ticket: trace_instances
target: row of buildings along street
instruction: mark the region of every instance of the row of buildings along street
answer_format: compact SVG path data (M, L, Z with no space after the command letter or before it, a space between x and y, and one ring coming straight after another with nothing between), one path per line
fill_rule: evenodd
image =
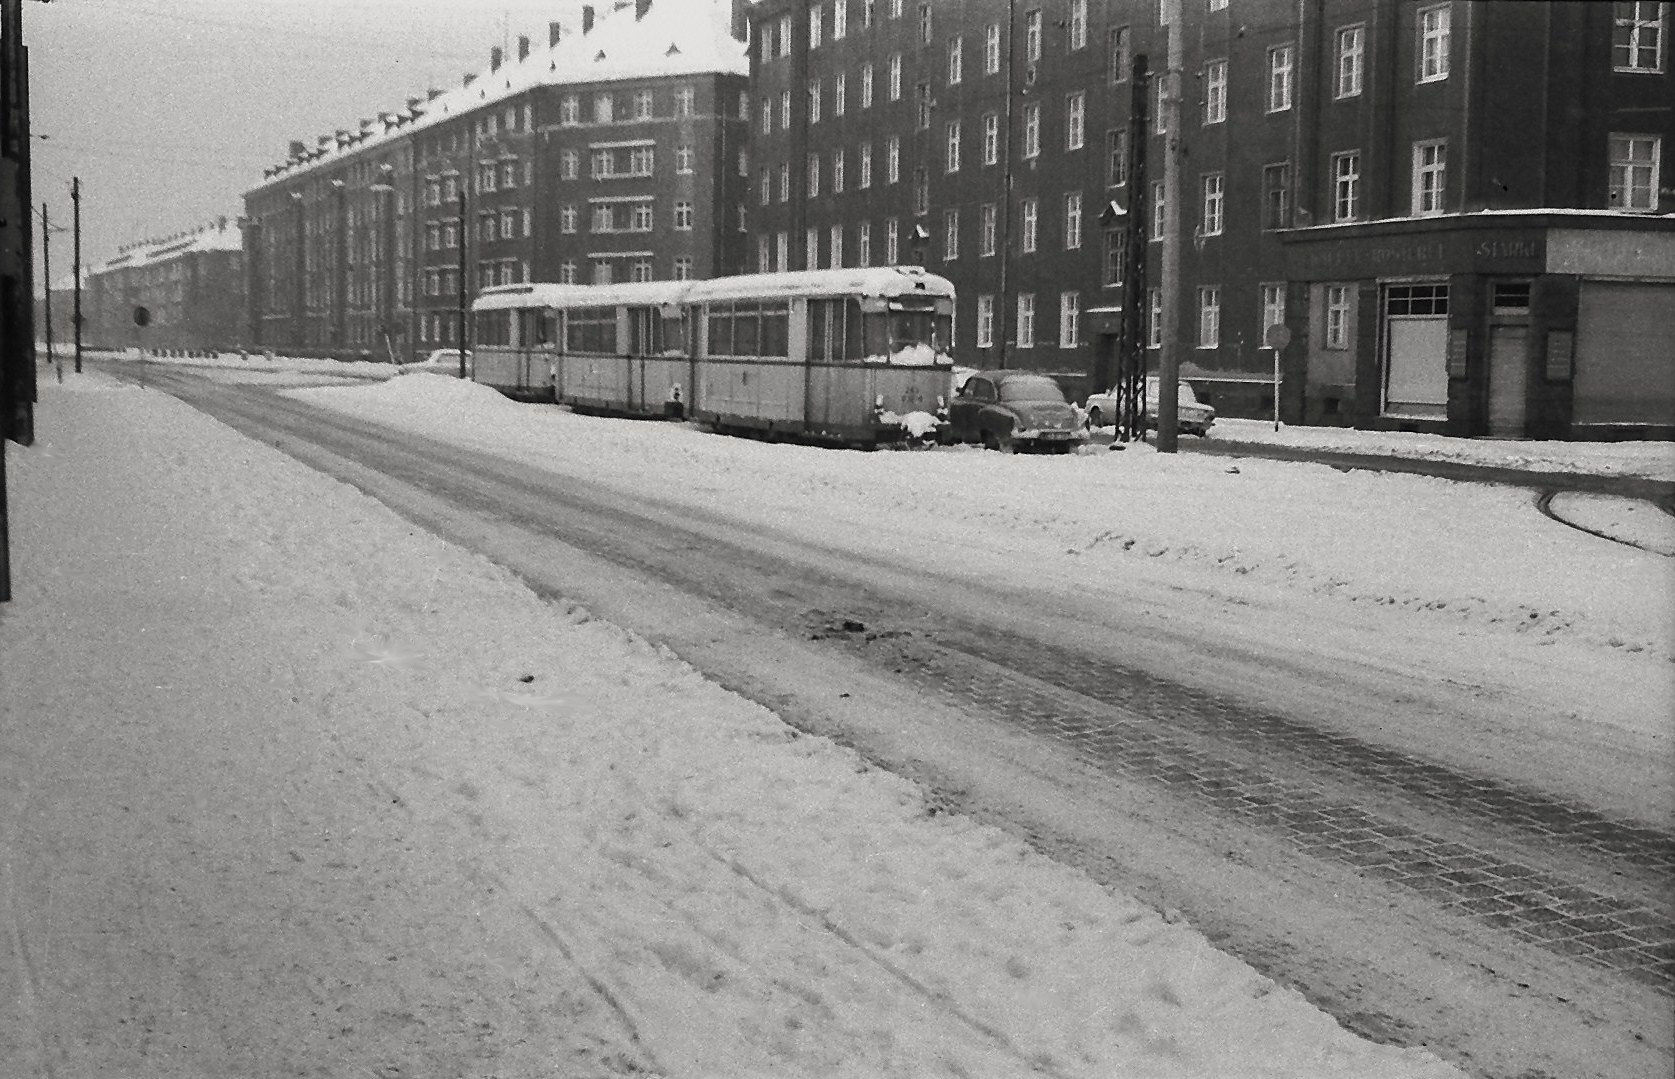
M171 305L153 291L216 273L166 266L226 255L207 242L141 245L91 272L90 341L135 344L125 311L145 303L161 313L144 344L162 348L235 348L406 361L460 341L460 317L479 288L523 281L610 282L918 262L956 285L955 362L1052 373L1077 398L1111 384L1127 333L1157 366L1166 304L1178 311L1181 374L1224 415L1268 415L1276 403L1270 327L1283 323L1278 412L1287 422L1532 438L1671 437L1675 427L1675 195L1661 157L1675 139L1669 3L1181 0L1179 181L1164 184L1167 49L1158 0L794 0L678 5L671 0L632 0L489 51L484 68L313 139L299 139L245 196L239 236L243 304ZM1181 270L1166 294L1160 229L1168 199L1177 199Z

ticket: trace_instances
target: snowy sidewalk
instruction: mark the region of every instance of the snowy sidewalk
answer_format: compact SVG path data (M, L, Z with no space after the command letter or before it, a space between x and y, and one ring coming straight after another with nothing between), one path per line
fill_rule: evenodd
M781 722L616 628L543 602L498 568L415 529L367 498L162 396L85 375L59 387L44 379L34 448L8 447L17 601L0 609L0 850L0 1075L425 1075L936 1076L1456 1076L1428 1054L1363 1043L1298 997L1210 947L1200 935L964 819L928 815L913 787Z

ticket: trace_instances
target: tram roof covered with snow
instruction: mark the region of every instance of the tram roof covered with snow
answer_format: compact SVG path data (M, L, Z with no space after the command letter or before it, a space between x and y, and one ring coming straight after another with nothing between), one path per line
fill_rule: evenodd
M949 280L912 265L799 271L682 281L626 282L607 285L532 283L496 286L483 291L472 305L476 311L546 309L560 310L581 307L680 305L744 299L758 300L842 296L874 297L887 301L909 297L952 298L955 290Z

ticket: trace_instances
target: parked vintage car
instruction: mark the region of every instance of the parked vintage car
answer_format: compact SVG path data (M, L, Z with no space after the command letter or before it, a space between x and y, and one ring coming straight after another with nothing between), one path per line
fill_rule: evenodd
M1033 448L1062 453L1069 452L1086 437L1075 409L1070 405L1058 383L1050 377L1023 371L996 370L974 372L965 380L949 404L949 437L952 442L977 443L991 449L1015 451Z
M1198 401L1190 385L1182 380L1178 384L1177 405L1179 430L1205 437L1216 418L1214 408ZM1116 390L1089 395L1084 407L1087 425L1092 428L1116 424L1119 410ZM1156 429L1160 379L1156 376L1148 376L1145 423L1148 429Z
M434 349L425 360L398 365L397 374L434 373L458 377L460 369L460 357L458 348ZM468 348L465 352L465 358L467 377L470 377L474 367L474 355Z

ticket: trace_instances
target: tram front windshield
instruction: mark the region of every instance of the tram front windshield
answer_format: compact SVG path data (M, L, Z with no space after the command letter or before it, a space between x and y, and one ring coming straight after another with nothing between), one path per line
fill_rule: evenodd
M869 316L882 322L888 334L887 362L900 365L925 366L950 363L951 316L927 308L913 310L893 309L885 314Z

